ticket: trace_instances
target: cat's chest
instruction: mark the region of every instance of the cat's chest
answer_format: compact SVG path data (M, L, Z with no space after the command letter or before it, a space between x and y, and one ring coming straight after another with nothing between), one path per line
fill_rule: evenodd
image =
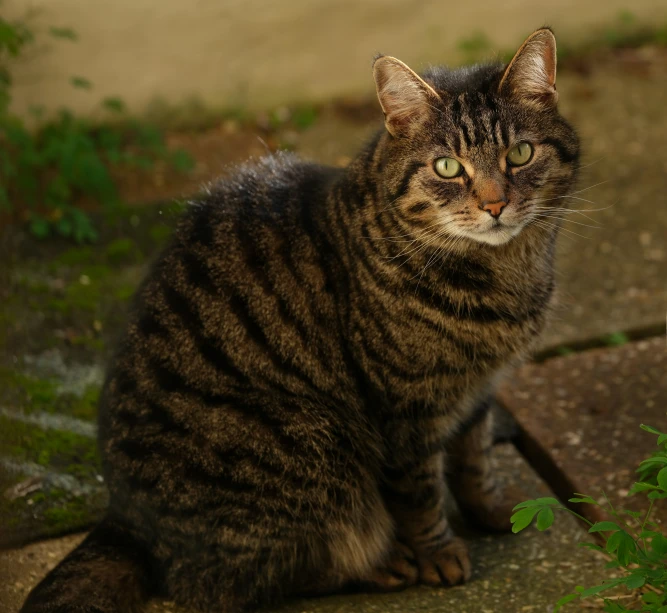
M546 317L546 303L535 299L534 295L527 294L514 302L510 299L472 303L474 308L461 310L437 308L437 304L420 304L410 300L400 304L395 303L390 316L383 320L379 316L371 323L359 328L358 341L367 367L374 380L383 386L395 397L430 397L445 394L454 394L456 390L465 390L492 379L496 373L527 352L543 328ZM536 288L536 295L545 290Z

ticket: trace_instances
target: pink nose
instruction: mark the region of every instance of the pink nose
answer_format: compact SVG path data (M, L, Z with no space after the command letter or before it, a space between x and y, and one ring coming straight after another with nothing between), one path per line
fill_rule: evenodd
M497 218L501 215L503 208L508 204L503 200L495 202L489 203L485 203L481 209L489 213L492 217Z

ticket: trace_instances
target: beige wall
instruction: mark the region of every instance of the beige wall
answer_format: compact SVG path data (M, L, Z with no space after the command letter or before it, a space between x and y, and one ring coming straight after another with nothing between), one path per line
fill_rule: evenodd
M177 105L195 97L216 108L242 104L252 108L265 108L285 101L322 99L334 95L370 91L370 60L379 51L397 56L418 68L428 62L458 61L457 42L482 29L500 49L515 45L531 30L546 23L554 26L558 35L575 42L596 27L612 22L623 8L629 8L642 20L667 19L667 0L513 0L495 1L451 0L264 0L3 0L2 14L17 15L36 8L35 27L42 31L52 25L73 27L80 37L77 43L41 37L42 45L17 66L14 108L21 113L36 103L54 109L64 105L88 114L103 96L120 95L133 111L142 111L156 97ZM76 90L67 83L72 75L85 77L96 85L92 91Z

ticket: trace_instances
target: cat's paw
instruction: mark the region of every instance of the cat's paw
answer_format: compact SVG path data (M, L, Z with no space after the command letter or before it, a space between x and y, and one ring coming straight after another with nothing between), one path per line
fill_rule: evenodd
M491 504L485 505L471 505L462 507L462 511L465 518L472 520L475 524L484 529L495 532L511 532L512 526L510 519L514 513L514 507L521 502L530 499L530 495L526 493L520 488L516 486L509 486L502 489Z
M412 550L404 544L396 542L387 560L379 567L373 570L361 583L365 590L374 591L398 591L416 584L419 578L418 563Z
M425 555L418 555L419 575L422 582L431 585L457 585L463 583L471 577L471 564L467 545L461 538L455 537L436 551Z

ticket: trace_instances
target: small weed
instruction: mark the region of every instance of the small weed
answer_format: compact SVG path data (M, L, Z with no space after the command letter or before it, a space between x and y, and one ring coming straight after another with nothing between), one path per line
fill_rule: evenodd
M609 346L619 346L629 343L629 338L625 333L621 332L615 332L608 335L603 339L605 343Z
M88 246L80 246L71 248L61 254L56 259L56 263L68 266L90 263L94 257L94 252L92 248Z
M124 286L117 287L114 292L114 295L117 300L125 302L131 299L134 295L136 288L134 285L122 285Z
M562 504L554 498L542 498L523 502L515 507L515 513L511 519L515 533L525 529L535 520L537 529L543 531L551 527L554 521L555 511L568 511L589 525L589 533L597 535L603 542L604 546L591 542L580 543L581 546L603 554L608 560L606 568L614 571L615 576L594 587L576 586L573 592L560 599L556 604L554 611L573 601L597 597L605 613L622 613L632 611L667 613L667 539L661 526L650 520L656 501L667 499L667 434L649 426L641 425L642 429L657 436L658 449L638 466L639 479L630 490L630 495L640 493L647 496L648 506L644 513L615 508L605 495L603 504L586 494L576 494L568 502L594 505L602 508L615 521L592 522ZM630 593L627 600L601 595L609 589L624 587Z
M164 160L178 171L187 172L193 168L193 161L185 151L167 149L162 132L157 127L125 116L125 106L120 99L111 97L103 100L101 105L105 111L115 116L115 124L99 126L64 109L54 118L44 120L44 109L36 106L30 110L37 127L31 126L10 111L12 77L10 66L35 39L26 21L8 21L0 17L0 143L0 209L13 211L20 208L31 233L38 238L57 235L82 243L97 240L98 234L88 214L74 204L81 198L90 199L107 210L118 204L118 193L110 172L110 167L123 165L148 171L156 160ZM50 36L74 42L77 36L70 28L50 28ZM78 75L70 78L70 85L85 90L93 89L93 83L86 78Z
M140 252L135 242L128 238L120 238L122 239L117 239L108 244L106 248L106 256L111 264L118 264L130 261L136 261L141 258Z
M303 106L292 109L291 120L297 130L305 130L311 127L316 121L319 115L318 109L312 106Z
M150 237L156 244L161 245L167 242L167 241L171 236L173 231L172 228L162 224L155 224L150 228L149 233Z

